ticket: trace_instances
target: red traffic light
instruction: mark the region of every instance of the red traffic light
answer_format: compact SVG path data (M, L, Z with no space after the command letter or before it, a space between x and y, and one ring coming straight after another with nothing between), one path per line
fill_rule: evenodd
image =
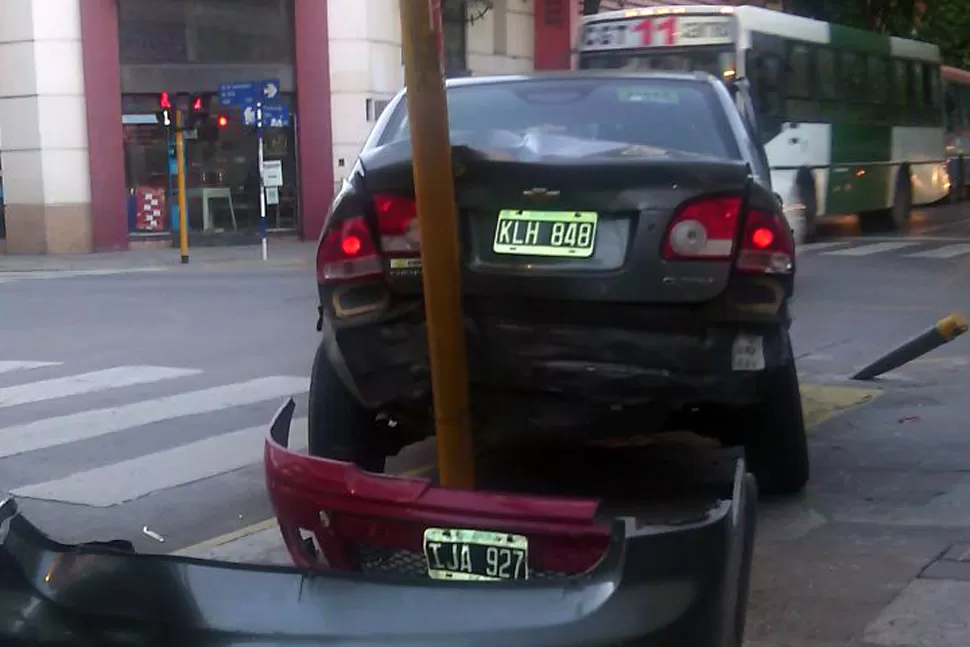
M225 128L228 124L228 118L224 115L219 115L217 119L217 124L219 128Z
M172 105L169 94L168 92L162 92L159 96L159 105L161 109L166 110L171 109Z
M192 106L192 110L196 112L203 112L204 104L202 96L197 96L194 100Z

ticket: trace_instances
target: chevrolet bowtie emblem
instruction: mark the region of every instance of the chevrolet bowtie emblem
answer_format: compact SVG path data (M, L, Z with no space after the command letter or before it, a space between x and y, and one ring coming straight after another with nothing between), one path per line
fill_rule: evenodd
M544 188L537 187L523 191L523 196L530 198L554 198L560 196L560 191L556 190L551 190Z

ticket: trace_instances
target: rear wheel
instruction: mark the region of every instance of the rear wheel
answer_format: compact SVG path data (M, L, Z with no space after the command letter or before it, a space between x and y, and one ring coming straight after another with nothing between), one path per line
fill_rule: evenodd
M375 414L361 405L339 379L321 343L316 353L312 367L309 397L309 409L308 448L311 455L319 457L351 462L370 472L384 472L386 458L383 436L384 426L376 420Z
M752 472L756 478L759 491L769 495L795 495L803 490L808 481L810 470L807 442L798 378L793 355L789 351L789 360L785 365L768 372L765 376L761 402L747 410L743 417L741 430L746 456Z
M860 214L860 223L866 232L882 232L903 230L908 226L912 209L912 186L908 168L904 167L898 171L893 197L893 203L889 208Z
M802 228L801 243L811 243L816 241L817 237L817 200L814 182L810 175L806 172L799 177L796 184L796 198L799 203L803 205L802 220Z
M959 203L966 199L966 186L964 181L965 175L965 161L962 155L950 164L951 184L950 192L948 198L951 203Z

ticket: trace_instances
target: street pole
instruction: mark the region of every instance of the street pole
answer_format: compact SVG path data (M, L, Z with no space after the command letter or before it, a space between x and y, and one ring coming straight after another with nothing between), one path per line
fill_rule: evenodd
M267 233L266 210L265 182L264 173L264 149L263 126L263 107L261 102L256 102L256 120L258 140L258 159L259 183L260 215L260 227L262 260L267 262L268 254Z
M414 179L421 244L423 286L436 427L436 439L440 482L442 486L469 490L475 486L474 450L472 441L465 337L461 292L457 218L444 83L436 39L441 22L433 26L429 0L400 0L400 7Z
M186 185L186 171L184 137L184 126L185 122L183 109L177 105L175 109L175 142L179 215L179 228L181 263L186 265L189 261L188 246L188 227Z

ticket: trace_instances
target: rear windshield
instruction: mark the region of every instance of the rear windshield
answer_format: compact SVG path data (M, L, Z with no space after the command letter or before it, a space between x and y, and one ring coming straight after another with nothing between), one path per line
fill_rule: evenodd
M664 79L582 79L571 79L518 81L454 87L448 89L447 96L451 134L462 131L485 134L491 131L509 131L519 134L546 132L590 140L620 142L722 158L739 159L740 154L730 134L730 128L712 87L703 81ZM410 137L406 101L400 101L376 144L383 145Z

